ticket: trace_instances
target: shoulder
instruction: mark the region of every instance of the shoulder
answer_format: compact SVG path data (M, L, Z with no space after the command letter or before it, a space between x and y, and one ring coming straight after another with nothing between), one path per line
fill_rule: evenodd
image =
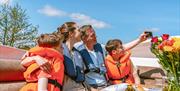
M82 41L81 43L79 43L73 46L78 50L86 49L85 48L85 46Z
M36 46L32 48L27 52L32 52L42 50L43 48L44 47L40 47Z
M103 50L105 51L105 45L104 44L100 44Z

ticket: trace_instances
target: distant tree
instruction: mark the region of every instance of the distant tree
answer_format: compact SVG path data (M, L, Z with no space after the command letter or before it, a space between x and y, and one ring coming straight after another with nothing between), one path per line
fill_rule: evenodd
M37 36L38 30L38 26L33 26L28 20L29 18L26 13L26 10L24 10L17 4L13 6L5 5L1 5L0 12L0 44L4 45L8 45L13 47L22 48L30 48L34 46L35 44L35 40Z

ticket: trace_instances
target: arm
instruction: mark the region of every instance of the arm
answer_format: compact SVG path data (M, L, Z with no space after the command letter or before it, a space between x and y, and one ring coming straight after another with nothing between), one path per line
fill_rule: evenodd
M35 61L40 67L40 69L47 73L50 73L52 69L51 70L51 66L47 59L46 59L42 57L37 55L38 56L34 56Z
M31 64L35 62L32 60L35 60L31 57L28 57L29 53L30 52L26 52L21 59L22 61L21 60L21 65L26 68L27 67Z
M22 66L27 67L33 63L35 63L35 61L33 57L26 57L21 61L21 65L24 65Z
M50 73L51 71L51 66L47 60L48 59L46 59L42 57L37 55L37 56L28 57L24 58L22 62L20 63L24 66L27 67L31 64L36 62L40 67L41 69L42 70L47 73Z
M147 34L143 33L138 37L140 38L137 38L137 39L133 41L123 45L124 47L125 52L126 51L131 49L138 45L140 43L146 40L147 40L147 36L146 38Z
M44 77L42 77L38 79L38 91L48 91L48 88L47 90L48 86L48 78Z

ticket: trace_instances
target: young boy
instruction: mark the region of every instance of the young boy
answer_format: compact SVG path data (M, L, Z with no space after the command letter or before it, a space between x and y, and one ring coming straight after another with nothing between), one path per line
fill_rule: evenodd
M27 84L19 91L61 91L62 84L64 75L64 67L63 63L64 59L62 54L61 54L63 50L61 45L62 41L62 36L54 34L42 34L37 40L38 44L39 45L29 50L27 54L22 58L22 62L21 63L26 69L25 73L24 71L24 76L27 82ZM36 61L39 57L39 56L48 62L51 66L51 70L50 74L47 73L41 70L39 66L37 65Z
M107 52L108 50L108 54L105 59L105 63L107 70L108 77L110 81L111 84L127 83L131 84L136 83L136 84L140 84L138 75L137 74L135 70L134 72L134 68L132 63L130 59L130 57L131 53L128 51L124 50L124 48L123 48L121 40L117 39L112 39L114 40L109 40L106 45L106 47L105 45Z

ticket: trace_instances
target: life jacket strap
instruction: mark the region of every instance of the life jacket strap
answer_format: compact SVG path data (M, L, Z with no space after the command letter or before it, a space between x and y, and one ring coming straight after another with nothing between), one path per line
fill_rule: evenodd
M86 74L89 72L101 73L100 72L100 68L96 68L98 67L95 68L87 69L83 72Z
M52 84L56 87L58 87L60 91L62 91L62 85L56 80L52 79L48 79L48 83Z

